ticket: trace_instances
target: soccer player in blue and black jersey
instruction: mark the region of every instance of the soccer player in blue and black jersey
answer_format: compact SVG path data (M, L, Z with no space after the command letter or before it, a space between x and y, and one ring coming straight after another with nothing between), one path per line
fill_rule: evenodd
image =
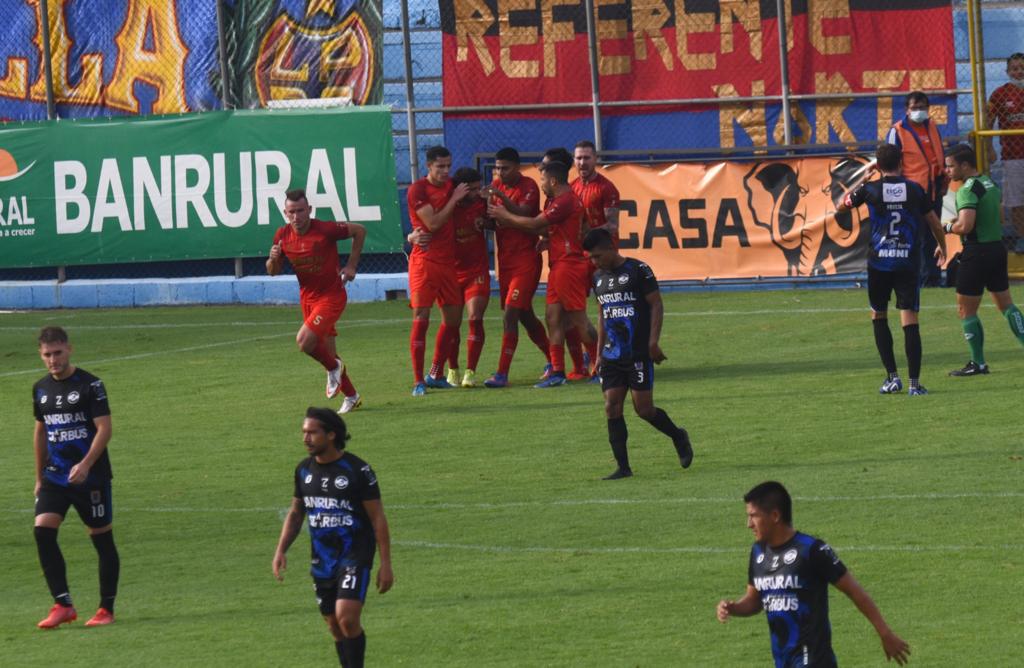
M67 333L60 327L49 326L42 329L38 338L40 355L49 373L33 386L35 424L34 437L36 484L34 534L44 575L55 602L47 617L38 623L38 628L51 629L78 619L68 588L65 561L57 541L58 531L69 508L73 505L86 527L99 557L100 603L98 611L85 625L89 627L106 625L114 622L114 602L118 585L120 563L112 532L111 467L107 447L112 434L110 409L105 387L99 378L72 364L70 358L72 350Z
M748 617L765 610L768 623L776 668L794 668L798 666L835 667L837 663L831 644L831 629L828 613L828 585L832 584L849 597L878 632L886 658L903 666L910 656L909 645L890 630L874 601L842 563L829 545L820 539L797 531L792 527L792 500L784 485L769 480L756 486L744 496L747 514L747 525L754 533L755 541L750 554L746 592L739 601L721 600L717 607L717 619L724 624L730 617Z
M310 407L302 426L304 444L310 456L296 467L294 481L294 497L282 529L272 565L274 575L281 581L287 564L286 552L301 530L303 516L307 516L311 540L311 569L319 608L334 639L340 664L348 668L363 668L367 637L361 625L361 613L369 585L375 550L380 550L380 565L375 579L378 593L386 593L394 583L390 554L390 537L377 478L369 464L345 450L348 433L344 421L331 409Z
M597 270L594 276L594 289L599 308L598 345L600 360L600 376L604 394L609 440L618 467L605 480L615 480L632 476L627 449L628 432L623 415L623 405L628 388L636 413L672 440L682 467L687 469L692 462L693 452L687 431L676 425L664 411L653 404L653 366L667 359L659 344L664 309L657 281L650 267L641 261L619 255L608 229L596 228L587 233L583 244Z
M897 146L882 143L876 151L877 168L881 173L881 179L869 182L847 194L836 207L841 211L867 204L871 226L871 245L868 260L868 292L876 345L887 375L879 391L883 394L897 393L904 388L897 369L893 348L893 338L887 321L887 310L890 297L894 291L904 333L905 352L907 357L910 395L924 395L928 392L920 383L922 349L918 315L920 302L919 273L922 239L929 231L938 244L934 255L941 266L946 250L944 231L927 195L921 186L901 174L901 153Z

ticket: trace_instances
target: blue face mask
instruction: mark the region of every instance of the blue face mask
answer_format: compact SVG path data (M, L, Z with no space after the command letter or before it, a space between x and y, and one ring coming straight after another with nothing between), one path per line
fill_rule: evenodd
M918 123L922 123L929 119L929 115L927 110L911 110L908 112L908 116L912 122Z

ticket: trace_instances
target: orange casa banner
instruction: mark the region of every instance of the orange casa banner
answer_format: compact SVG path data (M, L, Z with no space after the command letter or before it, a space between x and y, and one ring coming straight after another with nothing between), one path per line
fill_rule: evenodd
M622 253L649 263L660 280L691 280L768 277L802 277L865 272L871 228L865 207L837 214L834 203L848 190L864 181L868 158L857 156L838 158L812 158L762 161L640 165L625 164L601 166L601 173L615 184L621 195L619 226ZM536 179L540 175L532 168L523 172Z

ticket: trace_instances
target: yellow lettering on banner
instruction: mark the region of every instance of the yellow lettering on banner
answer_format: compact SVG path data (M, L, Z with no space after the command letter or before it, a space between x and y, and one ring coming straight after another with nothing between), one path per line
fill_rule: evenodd
M335 79L335 72L359 68L363 63L364 59L373 57L364 53L359 40L353 26L359 26L358 20L347 22L341 33L323 42L320 49L322 65L319 76L320 82L326 84ZM321 93L322 98L351 98L353 94L352 87L348 85L334 86L325 85Z
M911 90L918 90L941 89L946 88L945 71L938 68L938 70L911 70L909 73L909 84ZM929 109L929 116L931 120L940 125L948 123L948 108L943 105L936 105L932 104Z
M495 69L495 64L484 39L484 35L494 22L494 17L486 3L481 0L454 0L456 39L456 62L466 62L469 58L469 46L471 45L479 60L485 75L491 75Z
M906 70L872 70L862 72L862 87L883 91L891 91L900 88L906 76ZM894 103L891 97L879 97L877 104L877 137L884 137L892 124Z
M572 21L554 21L554 7L559 6L571 6L579 4L578 0L542 0L541 9L543 43L544 77L555 77L557 73L556 46L557 42L572 41L575 37L575 28Z
M767 138L765 105L762 101L748 105L740 103L724 103L719 106L720 147L735 147L735 141L734 122L740 126L748 135L755 146L767 146ZM717 96L723 98L740 97L733 83L713 87ZM751 96L763 96L765 92L765 86L763 81L753 81L751 85Z
M97 53L82 54L80 62L80 76L79 83L73 87L70 83L70 51L74 43L68 34L64 16L64 7L69 0L58 0L48 4L49 28L48 32L53 66L52 71L54 100L58 102L96 105L101 103L102 93L102 55ZM35 101L46 101L46 89L44 69L40 64L38 77L30 89L30 98ZM42 55L42 10L40 0L26 0L35 7L38 29L33 39Z
M631 72L631 62L629 56L621 55L606 55L602 53L601 46L602 40L623 40L629 37L627 21L623 19L600 19L598 8L603 5L623 6L621 0L595 0L595 13L597 45L597 51L599 70L600 75L608 75L627 74Z
M538 29L534 27L511 27L509 12L518 11L527 11L535 8L535 0L498 0L499 30L499 43L500 49L499 62L506 76L510 78L537 78L539 74L539 63L535 60L516 60L512 58L512 47L520 45L532 45L538 42Z
M689 53L688 38L691 33L708 33L715 30L715 13L687 13L684 0L674 0L674 4L676 20L676 45L677 55L686 70L711 70L716 68L716 55L712 53Z
M840 142L856 142L854 134L843 118L842 113L850 104L851 98L819 100L816 106L816 143L830 143L829 132L830 128L834 130ZM839 72L830 77L823 73L815 73L815 93L849 93L853 90Z
M790 115L792 120L796 123L799 134L795 134L791 136L791 144L804 144L811 143L813 131L809 121L798 103L794 102L790 107ZM785 127L783 122L777 122L775 128L773 136L775 144L783 144L785 141Z
M152 113L158 114L188 111L184 93L184 64L189 52L180 35L175 3L164 0L130 0L125 21L115 40L118 50L118 59L114 71L114 77L107 89L107 102L109 106L137 113L139 109L139 103L133 92L134 84L142 80L157 89L157 96L153 103ZM146 44L147 32L151 35L152 50Z
M632 16L635 60L647 60L647 46L646 39L650 39L667 70L672 71L674 67L674 61L671 50L661 31L669 17L669 11L662 0L634 0L632 4Z
M734 50L733 17L739 20L748 36L750 53L759 62L762 58L762 36L760 6L760 0L720 0L720 26L721 36L720 40L722 53L730 53Z
M18 99L25 99L28 95L28 78L27 74L28 66L28 62L26 58L12 56L7 59L7 74L0 81L0 96Z
M849 18L850 14L849 0L808 0L808 18L811 43L821 55L830 55L851 53L852 47L852 41L850 35L825 36L824 20Z

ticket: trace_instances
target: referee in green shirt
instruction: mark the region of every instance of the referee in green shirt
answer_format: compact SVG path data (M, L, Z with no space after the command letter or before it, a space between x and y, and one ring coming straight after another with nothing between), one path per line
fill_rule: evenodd
M968 145L960 144L951 148L945 158L946 173L951 179L964 182L956 194L957 220L943 224L946 232L960 235L964 246L956 279L957 305L965 338L970 349L971 359L964 367L950 372L951 376L971 376L989 374L989 369L983 355L984 334L981 322L977 314L983 293L987 289L1016 337L1024 344L1024 316L1014 304L1010 295L1007 262L1007 252L1002 242L1001 191L988 175L979 173L975 151Z

